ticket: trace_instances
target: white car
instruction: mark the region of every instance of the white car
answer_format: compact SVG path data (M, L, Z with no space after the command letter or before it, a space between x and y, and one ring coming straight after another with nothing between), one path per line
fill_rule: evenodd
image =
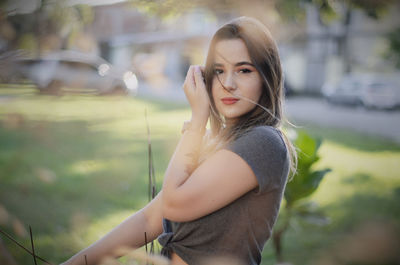
M367 77L358 75L347 75L342 78L339 82L335 83L325 83L322 88L322 95L326 98L328 102L333 103L345 104L354 105L358 105L362 103L361 98L362 93L366 86L366 81Z
M384 78L376 78L370 81L367 85L363 92L361 99L364 106L368 108L387 109L392 109L400 106L400 80L396 78L389 78L391 77Z
M356 75L352 74L343 77L340 81L335 84L329 83L325 83L322 88L322 93L329 103L333 103L353 105L362 105L368 108L387 109L391 109L400 106L400 79L395 75L371 74L367 75L363 74Z
M55 53L48 54L39 58L26 58L18 60L19 66L19 71L36 85L41 92L48 93L57 94L64 91L71 92L106 94L111 93L125 93L136 94L138 85L136 75L130 71L124 71L113 66L105 60L100 57L74 51L63 50Z

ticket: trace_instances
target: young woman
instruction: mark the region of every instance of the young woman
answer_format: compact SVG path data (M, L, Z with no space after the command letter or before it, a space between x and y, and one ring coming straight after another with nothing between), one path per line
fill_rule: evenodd
M145 244L144 231L149 241L157 238L163 247L162 254L170 258L172 264L200 264L215 257L230 257L244 264L260 264L263 246L269 237L277 216L289 172L295 172L296 156L291 145L280 129L282 118L283 85L281 65L276 45L268 30L258 20L241 17L221 27L215 34L211 42L205 68L198 66L190 66L183 87L191 107L192 113L191 121L184 126L182 136L165 173L162 190L147 206L130 217L97 242L74 256L63 264L85 264L85 254L89 264L96 264L104 256L114 255L114 251L121 246L137 248ZM210 132L206 132L206 124L210 121Z

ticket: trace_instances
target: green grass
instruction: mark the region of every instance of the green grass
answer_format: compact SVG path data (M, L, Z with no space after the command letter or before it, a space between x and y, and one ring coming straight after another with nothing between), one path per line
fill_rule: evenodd
M147 201L147 132L144 112L147 110L152 139L156 174L159 188L161 185L163 172L179 138L181 122L191 117L187 107L175 104L155 103L137 99L124 97L68 96L59 97L49 96L38 96L32 88L4 88L0 90L0 203L10 215L0 225L14 235L13 220L20 220L25 226L32 225L38 253L51 261L59 262L101 236L126 217L145 205ZM10 242L6 242L9 249L21 264L28 264L32 259ZM29 247L29 240L26 236L17 238Z
M329 224L322 226L306 224L299 219L294 219L284 238L284 259L294 264L390 264L388 263L341 263L337 257L337 248L342 245L347 246L348 236L353 237L360 233L359 229L370 224L387 227L388 231L393 228L395 230L396 244L399 244L400 232L400 146L385 139L370 137L349 131L330 128L322 128L315 125L303 128L312 135L323 139L323 143L319 151L320 159L315 166L316 169L331 168L331 172L326 175L317 191L308 199L317 203L321 209L330 220ZM365 255L378 244L385 244L382 238L376 241L372 240L365 242L361 239L358 243L361 247L348 246L349 249L356 249ZM274 259L272 244L270 240L264 250L263 256L267 258L263 264L270 264L269 258ZM319 262L320 257L327 259L335 259L335 263Z
M2 85L0 89L0 227L13 235L26 246L29 246L29 238L23 229L14 228L18 219L27 230L28 225L32 225L37 253L56 264L100 237L125 218L145 205L147 201L147 137L144 113L146 108L151 132L157 184L161 186L163 173L179 138L182 122L190 118L190 112L187 106L176 104L125 97L100 97L84 95L38 96L31 86L13 87ZM314 135L325 138L320 153L321 159L315 167L322 168L329 166L332 170L323 181L320 188L311 198L319 204L332 221L327 226L315 226L294 222L284 239L284 257L295 264L310 264L315 257L328 251L365 221L378 219L400 225L400 180L399 176L400 146L382 139L372 138L341 130L329 130L314 126L305 129ZM20 264L32 264L32 259L4 237L3 242ZM275 261L270 240L263 253L263 264L271 264Z

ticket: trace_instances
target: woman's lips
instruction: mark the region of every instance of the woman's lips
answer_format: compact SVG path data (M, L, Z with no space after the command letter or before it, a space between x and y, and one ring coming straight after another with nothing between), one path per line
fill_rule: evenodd
M221 100L224 104L229 105L236 103L239 99L230 97L226 97L228 98L222 98Z

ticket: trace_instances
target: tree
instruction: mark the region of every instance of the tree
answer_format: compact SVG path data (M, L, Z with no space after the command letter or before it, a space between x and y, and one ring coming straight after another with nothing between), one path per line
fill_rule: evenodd
M396 68L400 69L400 27L395 29L392 32L388 33L387 38L388 38L389 46L388 50L385 55L386 58L392 61L396 67Z
M339 55L341 55L344 60L344 71L347 73L351 72L351 58L348 47L349 29L354 12L353 11L358 9L362 11L369 17L377 20L380 19L386 15L390 7L391 7L397 2L394 0L349 0L341 1L319 0L289 0L287 1L282 1L277 3L277 7L284 19L291 20L300 20L305 18L305 9L307 5L313 5L317 8L319 15L319 23L324 26L328 25L333 21L339 21L342 26L343 30L342 34L337 39L339 50Z
M45 50L49 49L66 48L70 39L74 37L77 33L83 31L86 25L90 24L93 19L93 13L91 7L87 5L81 5L69 6L66 0L53 1L51 0L42 0L37 8L34 12L26 14L7 14L7 22L11 24L16 32L15 37L10 43L11 49L21 47L31 49L32 54L38 56ZM8 2L3 0L2 6L6 6Z
M145 12L162 17L166 17L182 13L193 8L203 8L215 13L219 17L230 12L234 12L240 15L246 15L246 11L253 7L253 10L260 20L268 20L267 11L275 10L281 20L290 23L298 24L305 22L307 6L311 5L317 8L319 16L319 23L323 26L327 26L333 21L339 21L343 29L342 33L336 39L339 49L339 55L344 59L344 64L345 72L351 72L351 58L348 47L349 29L352 19L355 10L361 10L369 17L376 19L381 19L396 2L395 0L345 0L341 1L321 0L287 0L283 1L275 0L270 1L254 0L249 3L245 1L233 0L195 0L191 1L175 0L157 0L153 1L137 0L128 1L135 7Z

